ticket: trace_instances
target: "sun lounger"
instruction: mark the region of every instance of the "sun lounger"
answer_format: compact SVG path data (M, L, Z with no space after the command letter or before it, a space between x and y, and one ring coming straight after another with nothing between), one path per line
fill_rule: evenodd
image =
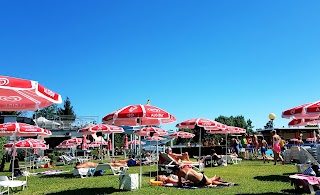
M104 164L98 164L98 165L95 169L95 171L107 170L111 170L114 175L117 175L124 174L129 167L127 166L111 166L110 164L106 163Z
M294 175L290 175L289 177L291 184L295 186L296 191L299 191L300 189L299 185L300 186L304 186L302 187L307 188L309 189L311 194L315 194L314 187L314 186L319 187L320 185L320 178L313 176L306 175L300 174L296 174Z
M63 155L61 156L60 156L63 161L64 164L67 165L75 163L79 161L78 159L80 158L68 156L67 155Z
M234 156L232 155L227 155L227 158L226 157L226 155L221 155L221 159L228 159L227 160L228 165L229 164L240 164L242 161L242 159Z
M16 188L21 186L22 190L24 190L26 186L27 188L27 183L26 181L14 180L8 180L10 179L6 176L0 176L0 194L8 193L8 194L10 193L10 189Z
M172 168L177 165L183 165L184 162L183 161L180 163L178 162L166 153L162 152L160 152L159 159L160 162L160 158L163 162L158 164L158 169L161 170L161 168L165 168L166 172L169 173L170 173ZM192 165L192 167L197 169L198 171L202 171L204 166L204 164L203 163L195 162L189 163L191 162L187 162L188 165Z
M94 175L95 169L96 168L82 168L76 169L77 168L73 169L73 175L76 176L81 176L79 177L84 178L89 177Z

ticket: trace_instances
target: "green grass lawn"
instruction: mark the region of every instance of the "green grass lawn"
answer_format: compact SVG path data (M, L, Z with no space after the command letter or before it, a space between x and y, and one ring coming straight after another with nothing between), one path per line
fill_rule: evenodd
M199 194L203 195L211 193L216 195L223 194L263 194L267 195L286 194L294 194L294 187L289 184L288 175L296 173L296 169L295 165L279 165L274 166L272 162L264 164L262 161L243 161L242 164L232 165L209 168L205 168L205 174L210 177L216 175L222 177L224 181L227 181L240 184L239 186L219 188L182 189L170 187L166 187L152 186L148 184L150 177L150 171L154 175L156 170L156 166L143 166L143 188L129 192L118 191L119 180L118 176L111 175L111 171L106 172L103 176L98 176L86 178L76 178L72 176L72 172L73 166L56 166L55 169L70 170L70 173L50 176L32 176L28 177L28 188L15 194L28 195L46 194L51 195L90 194L158 194L162 195L171 194ZM139 167L130 167L127 173L139 173ZM4 172L5 175L10 175L10 172ZM42 168L35 171L44 171ZM5 168L8 169L8 164ZM18 179L24 179L23 177Z

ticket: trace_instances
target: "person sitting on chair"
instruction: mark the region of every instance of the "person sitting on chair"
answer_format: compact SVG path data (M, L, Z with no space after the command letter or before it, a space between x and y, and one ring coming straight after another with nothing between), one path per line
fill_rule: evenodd
M171 147L168 147L167 150L167 154L171 157L176 161L178 162L180 160L190 161L188 153L186 152L182 154L180 154L172 153L172 151Z

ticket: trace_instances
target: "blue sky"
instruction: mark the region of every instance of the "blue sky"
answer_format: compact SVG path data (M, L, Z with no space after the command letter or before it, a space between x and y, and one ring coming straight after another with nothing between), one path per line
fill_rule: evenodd
M319 24L320 14L320 1L314 1L215 1L116 1L71 1L0 1L0 74L10 76L36 80L65 97L69 97L78 116L99 116L99 119L114 110L130 104L144 104L150 98L151 104L171 112L180 121L196 117L203 117L213 119L221 115L230 116L242 115L247 119L251 119L255 128L262 128L268 120L268 114L272 112L277 115L275 122L276 127L287 125L289 119L281 119L281 112L296 105L319 100L318 80L317 75L320 69L320 28ZM173 124L163 128L174 128Z

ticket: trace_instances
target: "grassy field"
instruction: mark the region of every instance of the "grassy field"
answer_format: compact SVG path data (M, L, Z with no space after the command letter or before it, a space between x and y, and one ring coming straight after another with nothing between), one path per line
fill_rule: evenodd
M26 190L15 193L22 195L35 195L40 194L57 195L84 194L88 195L93 194L151 194L167 195L172 194L176 195L183 194L213 194L217 195L224 194L236 194L240 195L247 194L267 195L288 194L294 194L294 187L289 184L288 175L296 173L296 169L295 165L278 165L274 166L272 162L268 163L264 163L260 161L243 161L242 164L232 165L209 168L205 168L205 174L211 177L215 175L220 176L226 181L239 184L239 186L219 188L182 189L170 187L149 186L148 182L150 179L150 173L155 176L156 172L156 166L143 166L143 188L129 192L125 192L118 190L119 180L118 176L111 175L111 171L106 172L103 176L98 176L86 178L76 178L72 176L72 166L56 166L55 169L64 170L70 170L70 173L50 176L32 176L28 177L28 184L29 186ZM139 167L130 167L127 173L139 173ZM5 175L10 175L10 172L4 172ZM44 171L42 168L35 171ZM24 179L23 177L18 179Z

